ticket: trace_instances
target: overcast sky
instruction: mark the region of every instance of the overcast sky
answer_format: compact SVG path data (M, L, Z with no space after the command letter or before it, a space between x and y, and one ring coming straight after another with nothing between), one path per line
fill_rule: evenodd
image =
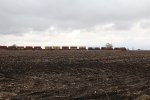
M79 45L92 46L104 46L107 42L111 43L116 47L120 47L124 46L131 49L133 48L150 49L150 0L0 0L0 45L10 45L14 44L21 45L39 45L43 46L52 45L74 45L81 46Z

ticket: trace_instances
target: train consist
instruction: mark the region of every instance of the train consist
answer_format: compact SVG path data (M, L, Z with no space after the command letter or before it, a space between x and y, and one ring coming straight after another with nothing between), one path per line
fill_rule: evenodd
M114 50L117 51L117 50L120 51L126 51L128 50L124 47L117 47L115 48L107 46L105 47L100 47L102 48L98 47L93 47L79 46L80 47L76 46L45 46L45 48L44 49L40 46L16 46L12 45L14 46L0 46L0 50Z

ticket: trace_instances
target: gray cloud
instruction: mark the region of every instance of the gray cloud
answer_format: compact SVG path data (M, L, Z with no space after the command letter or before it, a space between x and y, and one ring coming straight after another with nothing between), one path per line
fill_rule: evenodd
M87 29L96 25L101 25L109 23L114 23L115 25L115 29L118 30L126 30L130 28L134 22L139 20L142 19L150 19L150 1L148 0L142 0L144 1L138 0L87 0L1 0L0 3L0 8L1 6L0 13L0 34L20 34L31 30L40 31L48 29L51 26L56 26L60 28L61 29L67 29L69 28L74 29L78 29L87 28Z

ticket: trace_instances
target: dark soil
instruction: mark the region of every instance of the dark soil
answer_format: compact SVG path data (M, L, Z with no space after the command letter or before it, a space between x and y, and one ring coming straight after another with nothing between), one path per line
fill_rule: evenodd
M68 50L44 51L46 50L38 51L17 51L13 50L3 51L1 49L0 54L0 99L19 100L133 100L143 95L150 96L150 51L90 51Z

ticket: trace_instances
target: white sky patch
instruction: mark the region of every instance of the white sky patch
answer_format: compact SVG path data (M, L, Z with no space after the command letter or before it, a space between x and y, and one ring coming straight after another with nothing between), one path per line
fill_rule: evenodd
M94 26L95 27L86 30L86 29L69 30L62 30L57 27L53 26L44 31L35 31L31 30L30 32L24 33L24 35L23 36L11 35L1 35L1 38L0 43L3 45L10 45L14 44L19 45L31 45L35 46L39 45L43 47L46 46L52 45L63 46L63 45L70 46L74 45L77 46L83 45L88 46L105 46L106 43L111 43L115 46L113 47L124 47L124 46L131 49L133 48L137 49L141 47L143 48L141 49L150 49L149 44L150 46L150 29L148 28L143 28L141 25L147 21L138 21L140 22L136 22L130 30L114 30L114 23L107 24Z

